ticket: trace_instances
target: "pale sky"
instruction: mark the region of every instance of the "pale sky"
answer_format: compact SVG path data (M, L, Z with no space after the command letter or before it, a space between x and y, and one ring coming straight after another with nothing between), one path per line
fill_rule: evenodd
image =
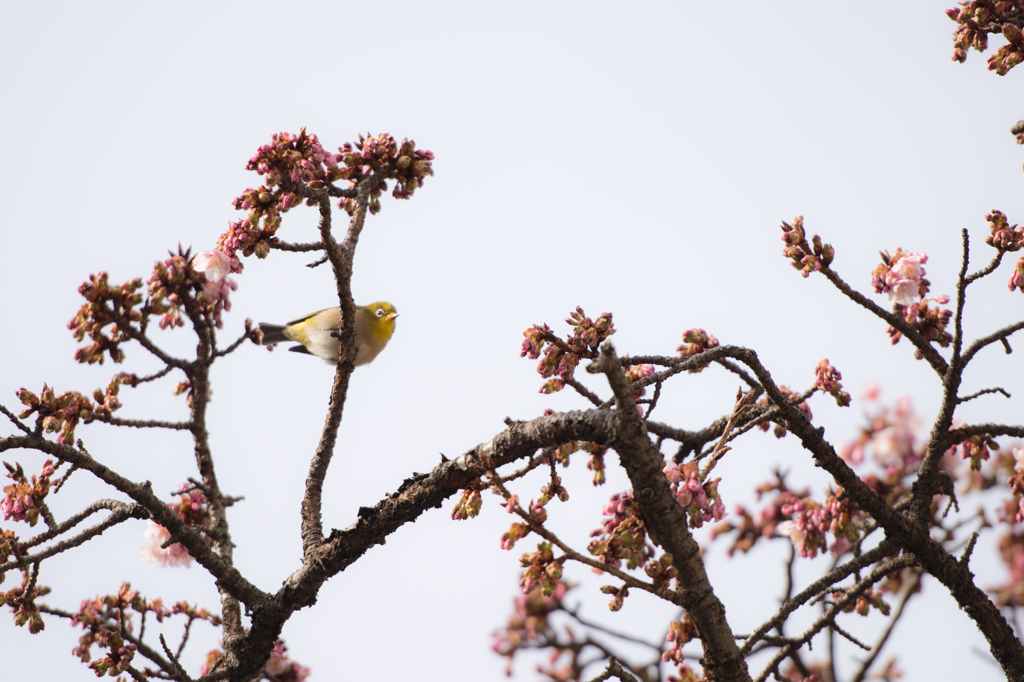
M779 383L804 389L824 356L840 369L855 404L844 411L819 396L811 404L834 443L854 438L861 416L860 389L877 381L888 398L908 394L930 422L940 397L940 384L905 342L891 348L883 324L843 298L821 276L802 279L782 256L779 222L803 214L808 229L836 247L835 270L866 295L879 249L924 251L933 293L954 294L962 228L970 229L974 271L989 261L984 214L994 208L1024 222L1024 152L1007 131L1024 114L1023 67L1002 78L985 71L985 56L971 52L966 65L953 64L949 2L918 0L875 9L825 3L647 3L309 2L13 4L6 8L0 67L7 95L0 118L8 139L1 169L8 213L0 257L3 317L0 402L13 409L17 388L93 391L117 371L150 372L155 366L140 348L130 348L124 366L78 367L67 324L81 303L76 287L91 273L106 269L114 282L143 276L177 244L208 250L237 214L230 200L261 180L244 163L274 133L307 127L331 150L367 131L411 138L436 154L435 174L410 202L386 199L359 241L352 287L357 303L389 299L401 313L393 341L374 364L356 371L325 492L324 527L343 528L407 478L498 434L503 421L587 406L573 395L541 396L533 362L518 357L522 329L544 321L562 333L568 311L614 312L619 353L672 354L684 329L702 326L726 343L753 347ZM447 518L454 500L401 530L323 588L317 606L294 615L283 634L295 659L313 668L312 681L413 675L422 680L500 679L505 661L490 651L491 633L504 624L517 592L518 554L536 547L532 537L505 553L498 543L511 518L487 495L480 519L456 523ZM333 369L314 358L246 346L214 367L210 422L218 474L226 493L247 497L229 512L239 569L270 592L300 565L299 501L325 411ZM201 568L163 569L137 561L144 523L111 530L81 549L44 564L40 582L57 588L45 601L73 610L83 598L115 591L123 578L148 596L218 606L212 582ZM897 652L908 679L1003 679L980 635L941 585L930 578L882 658ZM283 322L337 301L327 268L307 270L308 255L274 253L267 261L246 260L222 338L239 335L244 320ZM93 456L167 494L195 470L187 437L92 426L78 430ZM709 559L710 575L736 631L748 631L772 615L782 586L781 542L748 560ZM52 617L40 637L15 628L6 609L0 620L0 655L10 679L94 679L70 653L78 632ZM723 461L721 489L730 511L778 464L820 491L828 482L794 442L751 433ZM700 427L729 410L736 383L712 370L668 384L656 417L683 428ZM991 348L967 377L965 392L999 384L1015 396L975 400L957 414L966 421L1020 420L1024 340L1012 356ZM552 524L582 550L607 498L628 485L616 466L606 487L593 490L582 460L562 474L573 500L552 510ZM673 613L637 595L617 614L608 614L598 579L574 565L583 612L618 629L656 636ZM971 292L964 325L978 337L1022 316L1024 297L1006 292L1007 266ZM122 393L123 417L184 418L186 408L168 383ZM109 493L79 472L53 503L59 517ZM987 587L1003 579L988 535L971 565ZM313 241L314 214L295 210L279 234L288 241ZM191 671L219 637L197 624L185 660ZM168 348L185 354L195 341L181 330L156 335ZM37 472L42 460L29 452L2 454ZM804 585L824 566L819 560L798 574ZM515 670L517 681L537 677L525 660ZM517 492L528 499L541 484L528 481Z

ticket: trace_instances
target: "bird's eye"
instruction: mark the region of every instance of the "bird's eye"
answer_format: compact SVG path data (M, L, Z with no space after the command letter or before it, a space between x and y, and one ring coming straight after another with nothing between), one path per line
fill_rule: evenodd
M385 313L384 309L380 308L378 308L376 312L377 317L380 318L384 317Z

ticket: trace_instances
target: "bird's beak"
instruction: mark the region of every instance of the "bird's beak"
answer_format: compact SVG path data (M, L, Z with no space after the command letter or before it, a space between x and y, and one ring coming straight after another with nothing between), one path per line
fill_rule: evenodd
M387 319L393 320L399 316L399 314L397 313L392 313L387 316L389 318Z

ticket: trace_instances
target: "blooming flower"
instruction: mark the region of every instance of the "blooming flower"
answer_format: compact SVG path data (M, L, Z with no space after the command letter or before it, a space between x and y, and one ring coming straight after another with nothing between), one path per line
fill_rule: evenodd
M156 562L162 566L190 566L192 559L185 547L179 543L174 543L163 549L162 545L171 537L166 528L150 520L144 535L146 543L140 550L139 555L142 560L148 562Z
M193 267L196 272L200 272L204 274L209 282L214 283L220 282L230 272L231 262L231 258L225 253L219 250L199 252L193 260Z

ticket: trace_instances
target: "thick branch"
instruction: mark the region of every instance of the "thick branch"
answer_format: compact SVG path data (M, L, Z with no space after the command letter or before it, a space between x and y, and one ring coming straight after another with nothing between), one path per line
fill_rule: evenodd
M704 671L714 680L749 680L749 672L727 622L724 606L715 594L706 573L698 545L688 530L688 518L684 507L678 503L662 471L663 461L645 432L637 411L633 392L611 343L602 345L599 359L586 368L591 373L604 373L615 396L616 404L617 427L614 440L606 444L616 450L631 481L641 518L650 533L672 557L672 562L678 573L677 580L686 597L686 609L698 629L704 649Z

